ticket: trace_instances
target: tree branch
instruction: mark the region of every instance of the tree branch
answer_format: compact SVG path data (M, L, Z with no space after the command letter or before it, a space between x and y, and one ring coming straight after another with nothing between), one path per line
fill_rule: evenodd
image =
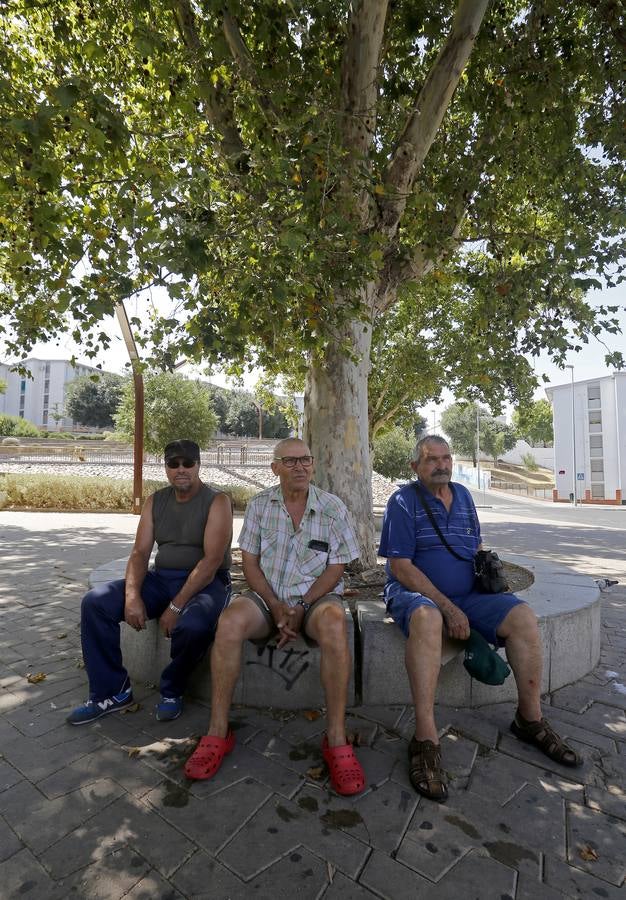
M222 11L223 21L223 32L233 59L238 66L243 76L257 89L260 107L273 122L277 122L280 118L276 109L263 87L259 78L257 69L252 56L243 38L237 21L227 5Z
M413 111L406 124L387 169L384 181L386 197L381 204L383 227L387 233L394 233L404 210L415 179L432 145L474 45L476 37L486 10L489 0L459 0L451 30L420 91Z
M199 36L195 17L190 0L171 0L174 16L183 41L198 70L198 85L204 100L207 120L221 135L221 148L225 156L241 165L248 153L241 139L236 125L232 103L220 79L214 86L205 50Z
M347 25L347 37L344 47L341 67L340 96L339 108L342 145L349 155L349 166L352 175L356 166L363 166L373 142L376 128L377 97L377 78L388 0L354 0ZM358 212L362 224L366 226L372 207L369 194L364 188L358 194ZM344 179L344 189L354 201L354 180Z

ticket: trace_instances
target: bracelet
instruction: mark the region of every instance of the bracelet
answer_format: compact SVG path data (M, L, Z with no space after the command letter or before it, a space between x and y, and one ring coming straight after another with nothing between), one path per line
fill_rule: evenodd
M302 599L300 599L296 602L295 606L300 606L304 609L305 613L306 614L309 610L312 604L313 603L308 603Z
M173 602L170 602L168 608L179 615L182 611L182 608L177 607Z

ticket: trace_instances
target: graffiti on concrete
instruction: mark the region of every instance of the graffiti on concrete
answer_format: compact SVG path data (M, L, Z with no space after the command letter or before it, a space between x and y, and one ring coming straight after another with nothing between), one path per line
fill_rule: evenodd
M287 691L291 690L294 685L310 665L308 658L310 653L308 649L301 650L290 647L279 650L275 644L269 643L257 648L257 660L248 660L246 664L252 666L261 666L268 669L281 678Z

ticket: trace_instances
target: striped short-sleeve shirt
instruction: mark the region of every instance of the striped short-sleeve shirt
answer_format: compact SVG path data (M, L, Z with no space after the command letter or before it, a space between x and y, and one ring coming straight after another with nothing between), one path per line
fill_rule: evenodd
M269 488L256 496L248 503L239 540L239 548L259 557L260 567L278 599L291 605L295 604L329 565L349 562L359 557L357 541L345 506L339 498L310 484L305 511L298 529L294 529L292 520L285 506L280 485ZM332 590L338 594L343 592L343 581Z

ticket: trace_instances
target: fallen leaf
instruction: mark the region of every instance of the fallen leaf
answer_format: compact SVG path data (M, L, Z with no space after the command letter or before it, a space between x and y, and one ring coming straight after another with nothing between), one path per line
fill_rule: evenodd
M132 713L136 713L142 708L140 703L138 702L126 707L122 710L122 714Z
M361 592L357 589L345 589L343 593L344 596L355 596L359 594Z
M586 844L578 847L578 851L579 855L583 860L588 861L597 861L599 857L597 852L590 845Z
M315 721L321 717L321 712L317 710L307 710L303 712L303 715L307 720L312 722Z
M34 684L42 682L47 679L46 673L41 672L34 674L30 673L26 675L26 678L29 683Z
M63 639L67 638L67 633L59 633L61 634L57 634L56 637L58 639Z
M310 767L306 772L306 776L314 780L322 780L325 775L325 767L323 766Z

